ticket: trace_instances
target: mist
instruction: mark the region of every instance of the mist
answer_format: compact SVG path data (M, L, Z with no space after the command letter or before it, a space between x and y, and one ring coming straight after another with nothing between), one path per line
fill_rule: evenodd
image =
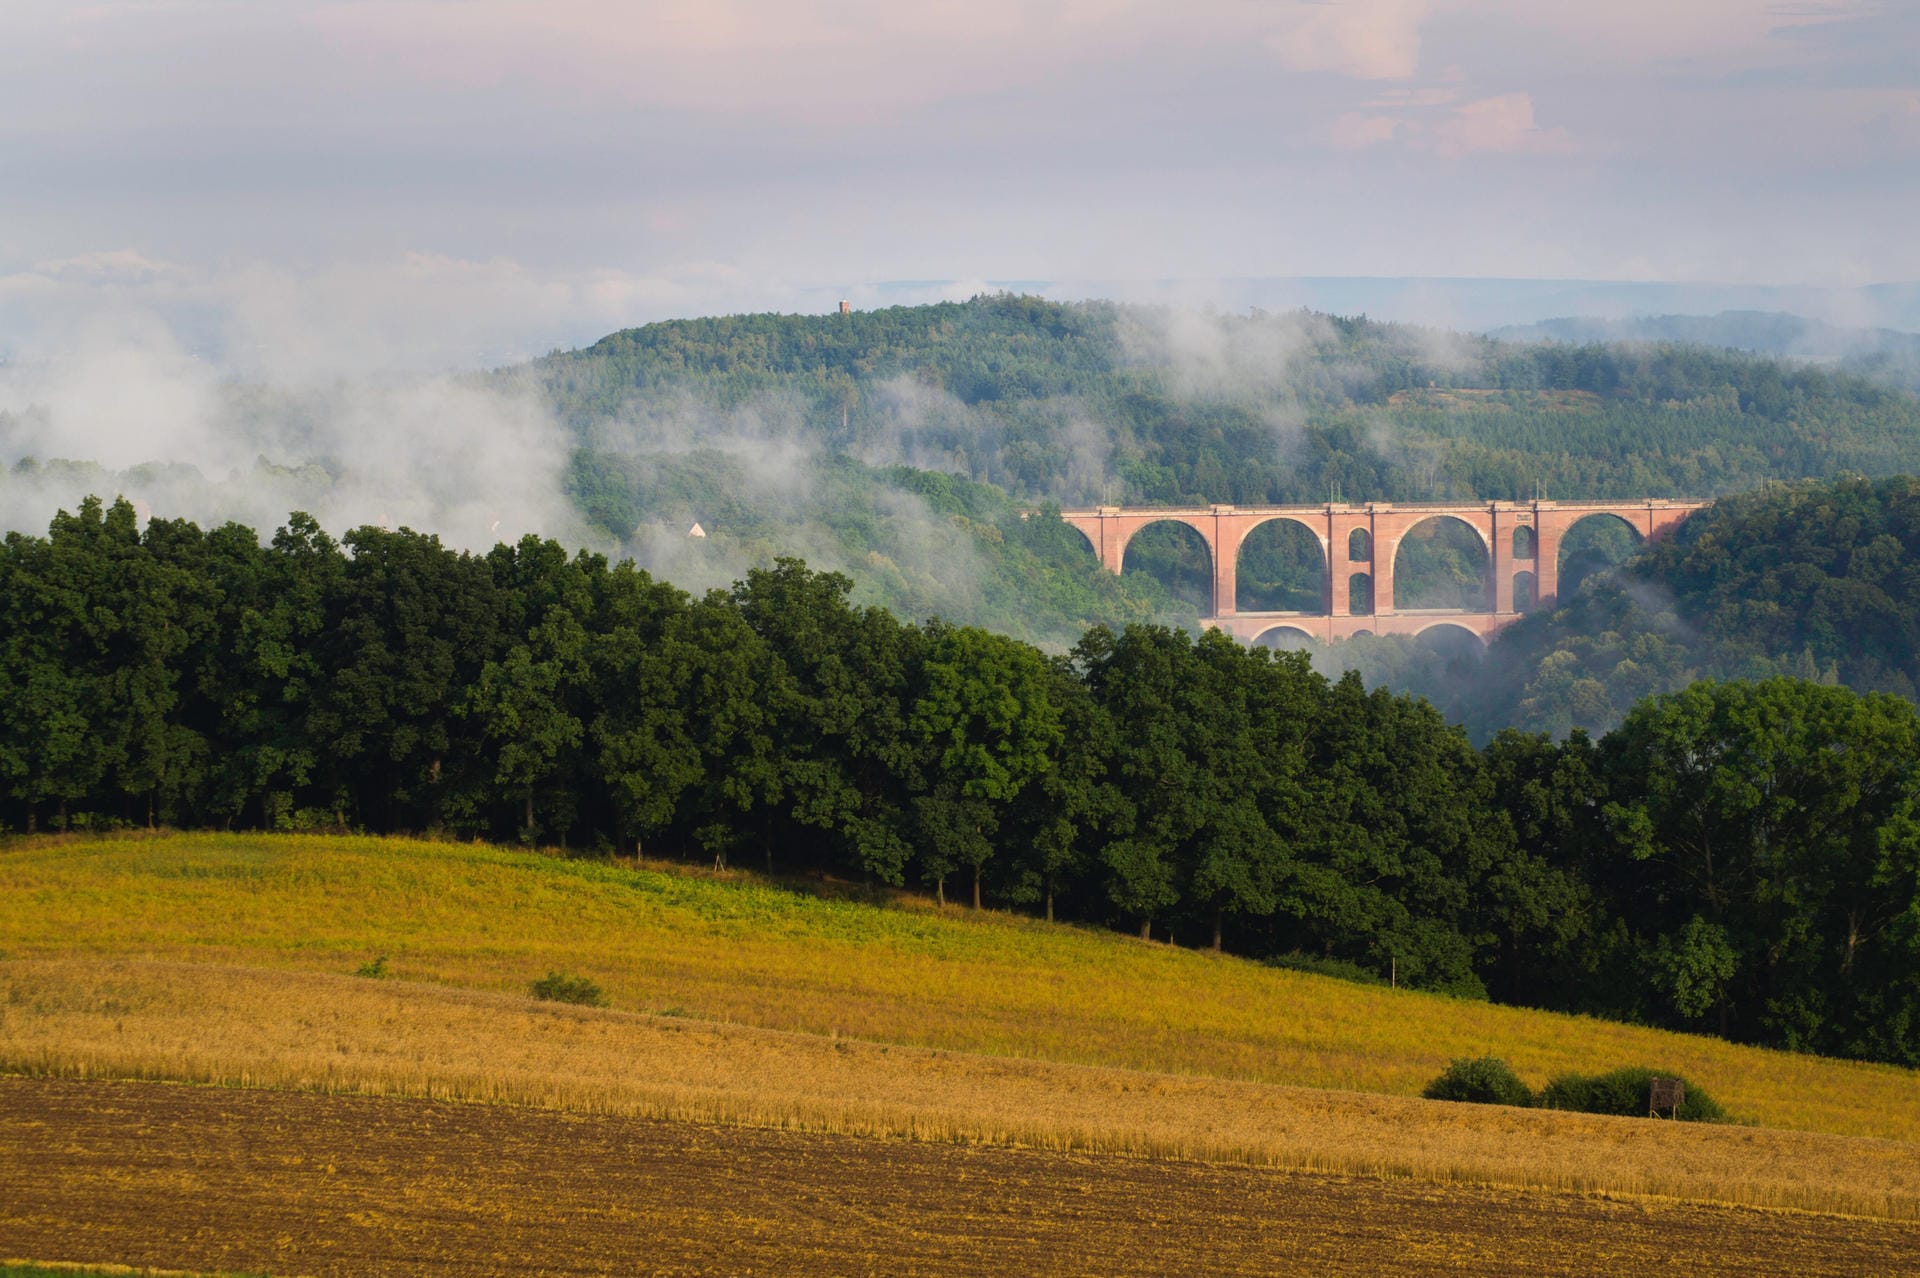
M285 361L275 381L244 380L189 351L174 330L149 313L93 316L53 352L0 366L0 527L25 532L43 532L54 513L90 494L127 497L146 513L213 525L233 519L267 536L295 509L306 510L335 533L363 523L433 532L457 547L479 549L532 532L576 542L587 534L561 489L569 441L533 388L458 374L343 374L326 362L300 369Z

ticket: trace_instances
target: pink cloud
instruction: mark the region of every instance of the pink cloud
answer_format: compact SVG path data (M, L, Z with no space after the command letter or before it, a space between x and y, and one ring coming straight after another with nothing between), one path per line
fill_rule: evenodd
M312 12L307 20L332 43L367 59L395 65L422 79L482 88L512 83L734 115L777 109L797 118L838 120L871 109L910 106L1043 81L1069 65L1196 39L1205 26L1143 0L1069 0L1044 7L1002 0L901 5L890 0L786 0L658 0L646 4L617 0L426 0L400 5L373 0L347 0Z
M1407 79L1418 73L1421 47L1420 29L1429 9L1428 0L1335 0L1331 3L1295 4L1281 18L1279 28L1268 37L1268 44L1286 69L1299 72L1328 72L1366 80Z

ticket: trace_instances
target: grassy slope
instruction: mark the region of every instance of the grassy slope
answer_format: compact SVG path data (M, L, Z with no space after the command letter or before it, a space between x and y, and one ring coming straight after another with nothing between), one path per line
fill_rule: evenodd
M1365 987L1102 933L995 915L941 914L910 900L886 909L681 872L570 861L476 846L332 838L185 835L97 842L17 843L0 852L0 958L137 957L345 974L382 953L396 978L519 994L528 980L556 967L589 975L605 986L614 1007L890 1043L1301 1086L1412 1095L1455 1055L1500 1054L1533 1085L1562 1070L1646 1064L1680 1071L1708 1088L1739 1118L1771 1127L1912 1141L1920 1138L1912 1072L1801 1056L1592 1020Z

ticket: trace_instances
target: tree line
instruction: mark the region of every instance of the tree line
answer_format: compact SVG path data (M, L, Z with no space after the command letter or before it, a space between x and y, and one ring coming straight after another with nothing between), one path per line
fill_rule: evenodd
M142 529L128 503L90 499L39 535L9 534L0 553L0 817L14 832L122 825L437 833L850 876L1289 963L1502 1001L1578 1010L1827 1053L1920 1064L1920 725L1909 702L1795 679L1701 684L1641 702L1604 738L1499 733L1481 750L1423 700L1316 674L1307 658L1153 625L1094 629L1059 656L989 631L852 605L848 579L786 558L697 598L624 563L532 538L473 555L407 529L356 528L339 541L297 513L263 545L251 529L154 518Z

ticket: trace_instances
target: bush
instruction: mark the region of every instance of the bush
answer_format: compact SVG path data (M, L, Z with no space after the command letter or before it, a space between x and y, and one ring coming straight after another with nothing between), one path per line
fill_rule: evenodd
M601 988L589 978L572 976L556 971L551 971L543 978L530 982L530 991L535 999L596 1007L606 1007L607 1000Z
M1534 1095L1501 1058L1489 1057L1454 1059L1446 1070L1422 1091L1427 1099L1530 1107L1535 1103Z
M1554 1078L1540 1094L1539 1103L1544 1108L1599 1114L1644 1117L1649 1114L1650 1083L1654 1077L1679 1078L1685 1089L1685 1099L1675 1115L1681 1121L1726 1122L1726 1113L1706 1092L1675 1073L1642 1067L1628 1067L1597 1076L1566 1074Z
M1346 960L1294 952L1282 955L1271 956L1263 961L1271 967L1326 976L1359 984L1383 986L1388 984L1387 978L1372 970Z
M373 979L385 979L388 975L388 959L386 955L381 955L370 962L362 964L356 971L356 976Z

